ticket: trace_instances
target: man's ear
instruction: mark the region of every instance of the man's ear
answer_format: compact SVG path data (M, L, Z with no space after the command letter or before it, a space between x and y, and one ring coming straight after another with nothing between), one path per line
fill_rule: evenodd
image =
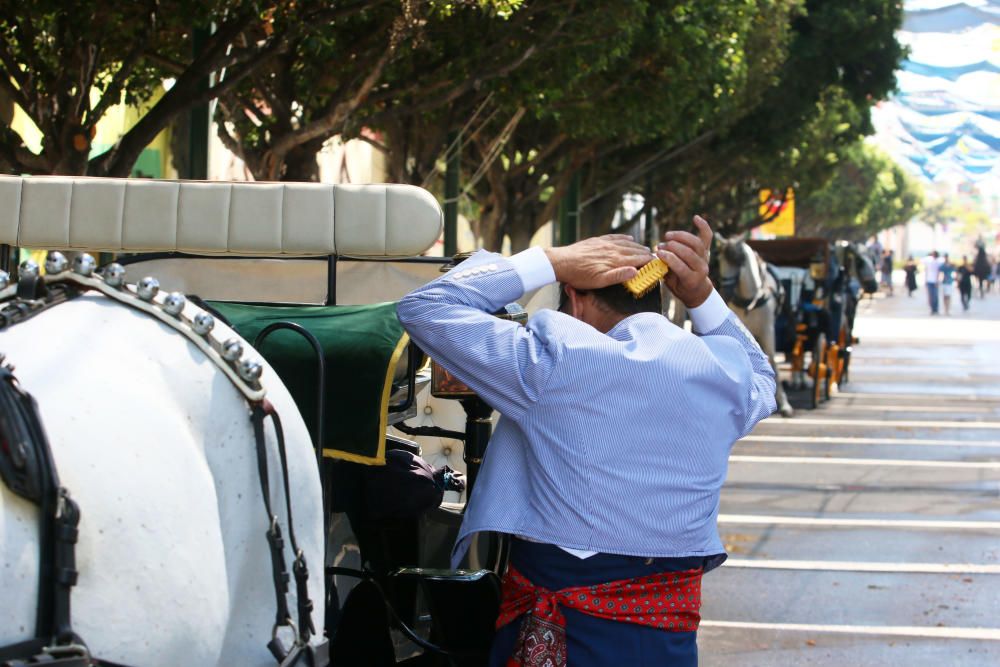
M567 284L564 288L567 296L567 314L568 314L577 319L581 319L582 309L582 305L581 301L583 294L572 286Z

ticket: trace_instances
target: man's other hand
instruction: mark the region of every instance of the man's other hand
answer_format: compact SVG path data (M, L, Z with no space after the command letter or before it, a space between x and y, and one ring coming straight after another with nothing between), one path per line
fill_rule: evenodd
M698 235L683 231L669 231L664 236L664 242L659 244L656 251L657 256L670 266L670 270L664 279L665 284L676 297L689 308L700 306L710 295L714 289L709 277L709 264L710 250L713 234L709 224L699 216L694 216L694 222Z
M628 235L612 234L599 237L588 238L568 246L545 249L554 271L557 280L580 290L598 289L626 281L636 275L639 268L654 258L649 248L637 243Z

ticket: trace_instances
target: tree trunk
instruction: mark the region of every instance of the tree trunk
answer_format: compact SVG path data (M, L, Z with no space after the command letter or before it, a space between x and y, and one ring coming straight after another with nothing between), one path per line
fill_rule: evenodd
M284 172L279 179L283 181L306 182L318 182L320 178L319 167L317 156L325 140L319 139L298 146L290 151L286 156L284 163Z
M508 231L508 235L510 239L510 249L512 254L519 252L528 248L534 235L534 230L527 225L523 224L509 227Z

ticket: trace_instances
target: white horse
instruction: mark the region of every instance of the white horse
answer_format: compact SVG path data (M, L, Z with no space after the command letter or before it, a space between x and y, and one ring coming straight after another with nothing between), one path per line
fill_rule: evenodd
M79 536L75 551L78 582L72 589L72 628L97 658L127 665L160 666L272 666L278 664L267 647L276 626L276 599L264 506L249 403L230 359L228 372L223 357L236 352L219 344L238 337L220 322L207 334L194 325L200 311L187 301L139 298L138 288L113 288L131 293L124 300L97 289L0 329L0 351L14 368L19 387L35 398L60 481L80 507ZM316 184L301 185L155 182L138 180L0 177L0 243L113 250L161 250L264 254L330 254L339 250L361 255L414 255L424 251L440 230L440 210L428 193L379 186L338 188ZM282 421L297 543L311 572L307 585L313 626L322 634L324 605L324 538L320 482L311 438L289 393L263 360L260 384ZM0 483L0 648L35 637L40 572L39 508ZM291 573L293 559L274 427L267 421L265 429L271 505L283 532L285 564ZM289 619L300 626L294 580L288 594ZM360 218L334 234L333 206L341 219ZM291 624L277 634L286 646L295 638ZM219 358L213 360L204 346L210 336ZM194 333L182 333L170 320L175 318ZM147 311L122 303L144 301ZM13 286L0 294L11 304Z
M0 347L23 389L36 399L60 480L81 508L81 519L76 554L79 580L72 593L72 626L96 657L127 665L276 665L267 648L275 618L275 599L255 449L247 399L192 341L156 319L96 294L86 294L6 329L0 336ZM0 610L0 646L33 637L39 576L39 509L0 484L0 587L5 593ZM313 626L322 628L323 568L322 500L315 458L309 435L290 394L266 366L262 382L283 423L298 542L313 570L308 592L315 603ZM287 536L273 430L268 427L272 499Z
M733 310L756 340L768 358L776 376L776 400L780 414L790 418L794 413L783 388L775 358L776 345L775 336L776 315L780 307L781 293L780 285L768 271L766 264L745 242L745 235L727 239L716 233L716 251L713 255L717 258L719 268L718 283L720 292L729 306Z

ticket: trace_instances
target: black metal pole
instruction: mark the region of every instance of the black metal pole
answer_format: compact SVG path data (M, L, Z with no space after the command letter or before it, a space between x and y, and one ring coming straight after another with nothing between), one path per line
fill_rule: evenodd
M457 252L457 225L460 169L461 147L461 138L458 133L452 132L448 136L447 157L445 178L444 205L444 256L453 257Z
M487 447L492 433L492 423L491 418L493 410L487 403L478 397L462 399L461 403L466 413L466 436L464 450L464 458L466 465L467 486L466 491L466 498L470 497Z

